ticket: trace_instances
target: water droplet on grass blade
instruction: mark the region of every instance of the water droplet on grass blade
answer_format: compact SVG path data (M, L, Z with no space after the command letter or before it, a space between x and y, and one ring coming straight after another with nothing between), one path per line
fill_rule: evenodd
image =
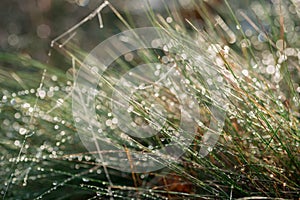
M242 70L242 74L247 77L249 74L248 70L244 70L246 69Z
M82 178L82 181L87 182L90 180L86 178Z
M25 135L27 131L28 130L24 128L20 128L19 131L19 132L21 135Z
M46 95L46 92L43 90L39 90L38 92L38 96L42 99L44 99Z
M275 72L276 71L274 66L272 65L268 65L266 69L266 72L269 74L274 74Z
M64 99L59 98L56 103L57 103L58 108L59 107L63 105L64 101Z

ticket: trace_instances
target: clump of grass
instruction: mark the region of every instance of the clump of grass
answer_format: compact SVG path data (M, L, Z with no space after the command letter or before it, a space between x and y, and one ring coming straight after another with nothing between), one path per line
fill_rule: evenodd
M177 67L184 80L189 80L186 85L187 89L192 91L200 106L201 121L192 144L177 163L166 162L166 168L148 173L127 173L104 167L94 152L88 152L79 139L72 116L72 90L75 78L75 74L87 53L70 41L62 46L58 42L54 44L70 63L70 70L64 70L34 60L24 55L0 54L1 66L0 74L1 94L0 112L1 124L1 171L2 193L6 199L106 199L110 198L119 199L225 199L251 197L285 198L290 199L299 197L299 156L300 124L299 93L300 87L299 34L299 13L296 1L254 2L250 4L250 10L237 9L225 0L223 6L212 9L213 5L199 1L192 1L192 14L185 18L186 12L174 11L172 6L166 4L167 19L149 9L147 13L150 23L166 30L176 30L176 34L185 35L186 41L200 45L201 55L206 57L226 82L226 87L220 89L226 100L226 121L217 144L209 155L203 158L198 153L205 133L211 120L210 106L214 100L206 91L207 82L197 69L202 66L196 66L191 62L193 51L185 50L185 59L176 59L176 55L169 52L156 50L150 51L142 50L132 53L130 61L120 58L107 70L105 76L111 86L126 72L138 64L149 61L163 62L163 56L168 57ZM135 138L122 141L128 151L141 150L139 145L143 145L143 150L149 150L150 144L154 148L160 148L169 142L170 136L161 132L159 137L142 140ZM145 118L151 119L138 102L144 99L144 94L140 93L132 104L137 112ZM173 111L169 103L163 105L176 115L168 118L169 125L165 129L178 127L178 110ZM105 118L109 112L109 106L98 97L98 102L102 107L96 109L99 119ZM134 25L110 5L112 9L128 29ZM178 100L168 90L161 92L177 106ZM119 130L110 126L101 128L108 133L116 134ZM111 91L107 87L105 95L109 96ZM169 31L170 37L175 36ZM121 138L111 138L117 140Z

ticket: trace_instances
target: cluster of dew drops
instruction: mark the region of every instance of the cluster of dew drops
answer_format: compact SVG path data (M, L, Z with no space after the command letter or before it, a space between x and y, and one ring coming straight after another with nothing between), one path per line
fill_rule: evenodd
M92 160L90 156L65 156L64 149L74 143L74 138L71 133L74 133L71 112L64 109L70 109L71 105L71 100L72 82L68 80L64 83L60 82L57 76L44 73L40 87L15 91L2 90L0 98L0 112L3 117L0 121L3 141L5 144L10 145L6 155L1 155L0 160L2 161L3 169L2 173L11 174L12 178L7 180L4 185L15 184L22 182L22 186L27 186L29 175L31 170L35 170L43 172L44 168L39 164L44 160L58 159L67 160L72 160L77 159L79 163L83 160L88 161ZM35 176L30 176L30 180L39 179L45 175L40 174ZM79 164L71 165L75 169L80 169ZM96 172L101 174L101 169Z
M2 133L8 142L12 141L12 149L16 149L17 153L13 152L11 155L7 155L0 157L0 161L5 161L8 157L10 163L29 162L34 162L38 163L41 159L52 159L65 155L61 147L67 142L73 141L68 130L72 127L71 116L66 117L62 114L57 116L59 110L66 104L70 103L70 99L64 98L72 91L72 81L67 81L65 85L59 84L58 77L54 75L46 78L51 86L44 85L38 88L34 88L11 92L3 89L0 95L0 113L8 117L0 120ZM275 45L278 50L275 57L268 49L263 50L266 39L264 35L260 34L258 36L254 34L254 30L249 28L245 30L245 34L249 39L249 41L241 41L241 48L248 47L249 43L257 50L262 52L258 63L252 62L252 69L242 69L240 76L250 78L260 89L262 83L258 81L256 77L251 77L251 70L254 70L262 74L269 76L277 89L280 89L279 82L283 79L280 69L282 63L291 57L298 59L298 65L300 58L300 49L284 46L287 44L281 39L275 41ZM45 131L50 132L55 139L51 142L47 141L38 145L34 156L26 154L31 144L25 140L35 135L42 135ZM46 129L38 129L34 124L36 119L44 120L52 125ZM23 187L27 185L27 176L32 168L26 168L14 174L22 174ZM300 29L300 26L286 26L290 29L287 39L292 42L296 36L292 34ZM79 161L90 161L92 157L80 155L67 157L68 160L76 159ZM107 127L118 123L113 119L106 122ZM261 15L259 5L253 4L259 17ZM300 94L300 84L295 83L296 92ZM11 172L10 166L5 166L4 172ZM299 101L296 97L292 99L296 105L299 105ZM249 111L250 119L255 117L253 111ZM278 100L282 101L285 96L283 94L278 96ZM74 169L80 169L81 164L75 164ZM37 167L37 171L44 171L43 167ZM12 184L18 180L16 176L12 180ZM95 173L101 174L103 170L99 169ZM57 186L58 182L53 182L53 186ZM13 108L12 111L7 111L7 108ZM46 107L43 101L47 102L48 107ZM171 17L166 20L171 23ZM83 182L88 182L88 179L83 179ZM287 19L292 23L287 14ZM18 156L18 150L20 150L20 156ZM289 8L291 13L292 8ZM99 192L102 189L98 188Z

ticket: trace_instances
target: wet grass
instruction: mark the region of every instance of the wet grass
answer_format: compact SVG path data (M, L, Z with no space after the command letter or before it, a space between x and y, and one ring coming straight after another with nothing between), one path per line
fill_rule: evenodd
M227 199L247 197L260 197L294 199L299 198L299 168L300 116L299 101L300 83L299 14L293 1L276 1L269 3L262 1L253 1L248 9L238 9L232 4L225 1L222 7L214 7L201 1L193 1L194 18L186 19L183 12L173 11L171 5L165 5L171 21L149 9L147 13L151 23L166 30L170 37L177 38L170 30L176 30L176 34L183 34L186 43L199 48L199 53L208 60L203 63L212 64L213 69L226 81L226 86L218 89L226 100L226 106L218 105L226 111L226 118L217 144L205 158L199 156L200 147L203 143L203 136L210 129L209 124L212 119L210 106L215 102L209 90L207 80L198 66L193 63L194 51L183 48L179 45L174 47L177 52L183 49L185 55L178 55L165 51L151 51L141 50L128 55L133 59L120 58L109 68L103 80L106 87L102 96L96 99L98 104L97 113L102 125L101 129L127 151L140 151L151 152L153 148L159 149L173 138L168 130L179 129L180 113L170 105L172 101L177 107L179 102L167 87L155 101L167 102L162 104L172 114L158 136L142 140L138 138L118 137L121 132L116 125L107 120L110 110L107 99L111 100L111 88L120 76L119 72L131 69L138 64L153 61L175 65L185 84L186 90L195 95L200 107L200 122L194 140L179 161L174 163L172 159L163 161L166 167L157 171L146 173L128 173L105 167L96 155L100 152L89 152L83 145L77 133L72 114L72 92L75 76L87 53L75 46L72 39L61 47L59 39L52 50L59 52L71 66L69 70L36 61L25 55L1 53L0 82L1 88L0 105L1 141L0 139L1 193L5 199L180 199ZM155 92L147 91L136 95L132 105L135 112L132 117L142 116L143 121L138 123L150 123L152 119L141 102L146 94L153 96ZM128 29L132 26L111 4L112 9ZM201 19L201 28L196 22Z

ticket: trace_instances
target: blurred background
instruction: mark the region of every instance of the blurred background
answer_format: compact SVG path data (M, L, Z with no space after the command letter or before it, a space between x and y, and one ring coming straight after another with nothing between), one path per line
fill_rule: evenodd
M0 51L11 52L20 52L40 61L44 62L48 60L48 52L50 48L50 41L59 35L86 16L99 6L104 1L100 0L1 0L0 15ZM198 17L190 0L179 0L175 1L167 0L163 1L159 0L110 0L111 4L121 13L134 24L138 27L151 25L145 12L147 1L156 14L160 13L163 16L167 16L164 4L168 4L169 7L181 12L182 16L194 20ZM96 18L87 23L81 27L81 31L77 32L76 39L79 43L80 47L88 51L105 38L115 33L119 32L123 25L116 17L110 9L107 7L101 12L105 29L100 29ZM224 2L219 0L207 1L211 8L223 10ZM236 1L230 5L239 8L245 8L251 2L250 1Z

